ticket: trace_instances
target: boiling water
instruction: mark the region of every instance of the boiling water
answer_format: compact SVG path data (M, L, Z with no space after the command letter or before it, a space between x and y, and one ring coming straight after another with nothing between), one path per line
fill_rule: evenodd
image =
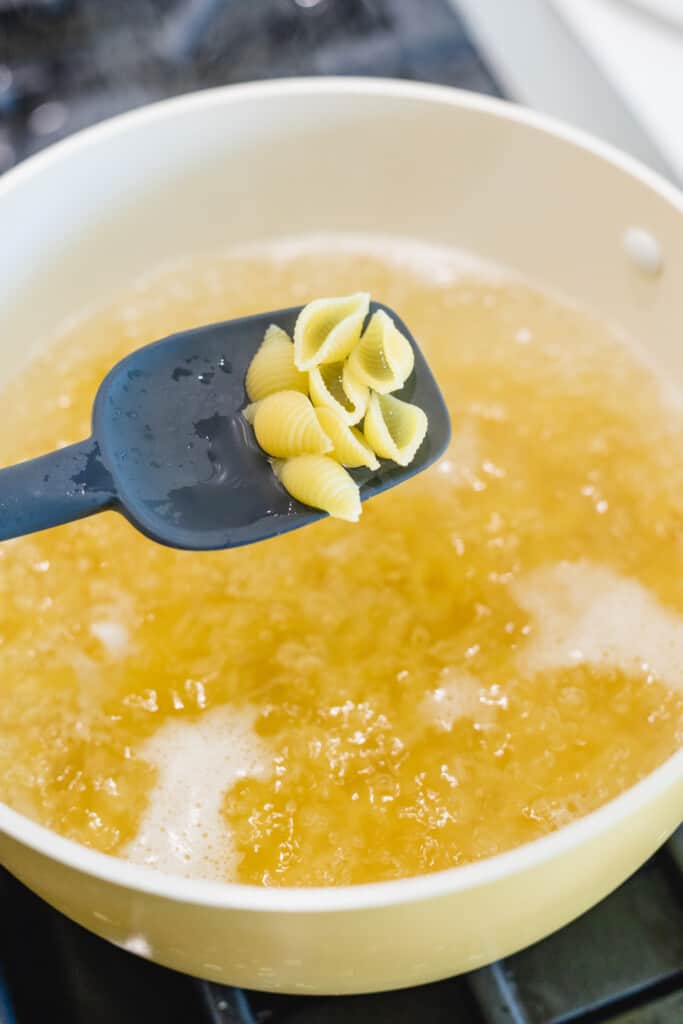
M253 733L254 713L219 706L207 712L189 727L184 721L167 721L142 747L138 755L157 766L157 777L148 808L136 837L126 848L126 857L132 861L190 877L196 872L218 878L236 874L237 864L230 831L221 811L223 795L238 778L261 774L270 761L268 748Z
M683 743L683 416L665 400L659 381L605 325L513 278L455 253L389 241L346 238L250 249L164 270L141 281L111 307L73 322L49 350L4 389L0 458L11 462L87 436L92 396L105 371L128 350L176 330L328 295L367 290L399 311L423 346L447 398L455 430L450 450L429 472L365 505L359 525L327 521L249 549L203 554L170 551L145 540L114 512L0 546L0 799L48 826L87 845L174 873L270 884L334 884L400 877L473 861L535 838L600 805L640 779Z

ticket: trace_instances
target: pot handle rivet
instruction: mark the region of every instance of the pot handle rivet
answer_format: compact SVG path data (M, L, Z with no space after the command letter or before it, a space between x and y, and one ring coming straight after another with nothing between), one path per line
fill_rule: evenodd
M657 276L661 272L663 265L663 257L662 248L656 237L650 232L640 227L630 226L624 232L622 238L622 246L628 258L639 271L651 277Z

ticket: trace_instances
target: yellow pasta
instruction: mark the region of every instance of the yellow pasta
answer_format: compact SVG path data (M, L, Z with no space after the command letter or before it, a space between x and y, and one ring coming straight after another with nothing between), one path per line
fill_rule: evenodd
M364 435L366 441L378 456L390 459L402 466L406 466L412 461L426 434L428 425L427 416L421 408L389 395L380 395L372 393L364 423Z
M273 458L272 467L286 490L298 501L355 523L361 514L360 489L346 469L364 467L376 472L380 467L378 455L405 466L412 461L427 432L428 420L423 410L388 394L402 386L414 368L414 349L383 310L376 311L361 337L362 327L369 308L370 295L359 293L347 297L315 300L302 309L295 326L293 343L283 329L271 324L248 369L245 384L250 403L242 410L264 452ZM354 426L364 417L363 433Z
M260 403L259 401L248 404L242 411L242 414L249 424L253 426L256 412Z
M365 413L369 399L369 389L347 372L346 364L341 362L323 364L312 369L308 374L310 396L314 405L327 407L336 411L347 425L357 424Z
M273 467L280 481L291 496L302 503L329 513L331 516L353 522L357 522L361 512L361 505L359 488L347 471L332 458L324 455L311 455L307 454L276 462Z
M354 468L363 466L376 471L380 464L374 453L367 444L361 432L355 428L347 424L338 412L330 408L321 407L316 409L316 414L322 428L332 442L333 448L330 454L345 467Z
M260 446L267 454L277 458L286 458L306 453L321 454L332 450L332 442L319 424L314 407L306 396L296 391L280 391L261 400L258 404L253 420L253 426L256 438Z
M306 394L308 390L308 383L306 375L297 369L294 363L294 345L286 332L276 325L270 325L267 330L261 345L252 359L247 372L245 384L248 397L251 402L255 402L281 390L294 390Z
M378 310L373 315L357 346L351 352L348 362L349 369L358 380L380 394L386 394L402 387L412 371L414 364L414 352L409 342L399 331L390 317L382 310Z
M368 311L370 298L368 293L361 292L344 298L326 298L315 300L303 308L296 322L294 333L294 359L296 367L302 371L308 371L321 364L342 361L358 343L363 323Z
M368 405L370 394L369 388L364 384L354 375L347 359L344 363L342 374L342 387L344 392L350 401L354 404L356 408L362 408L364 414Z

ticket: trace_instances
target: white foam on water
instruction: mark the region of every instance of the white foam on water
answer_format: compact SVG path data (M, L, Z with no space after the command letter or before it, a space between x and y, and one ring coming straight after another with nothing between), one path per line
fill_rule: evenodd
M127 860L177 875L212 880L226 880L235 876L236 860L229 829L221 813L224 794L239 777L260 775L270 766L271 756L266 746L253 731L255 710L239 711L221 706L192 721L173 721L166 724L142 746L138 755L158 768L158 780L150 796L149 806L136 836L123 854Z
M115 621L100 621L91 623L90 631L103 645L109 654L116 658L124 657L130 649L130 642L128 629L122 623Z
M533 672L582 664L603 665L629 671L647 671L668 685L683 690L683 618L661 605L648 589L634 579L620 575L609 568L586 561L554 563L536 570L514 583L511 588L513 597L535 620L530 639L518 657L524 669Z
M422 710L426 717L443 731L450 731L457 720L463 717L473 717L479 708L481 686L477 679L465 670L443 669L439 681L439 686L425 695L422 702Z
M424 280L446 286L467 278L474 278L494 284L522 280L519 274L462 249L394 235L333 232L269 238L239 243L213 253L206 253L199 259L204 266L209 256L216 266L223 260L263 259L266 263L286 265L297 258L314 256L319 252L326 255L332 253L345 255L349 258L367 256L380 260L387 266L404 267ZM170 274L177 274L194 265L184 258L167 262L146 272L136 279L134 286L136 292L145 293L158 281ZM130 316L134 321L138 309L134 303L130 308ZM148 309L149 296L144 298Z
M230 258L264 255L269 261L288 262L298 257L314 254L318 251L352 256L356 254L373 256L390 265L402 265L422 277L439 284L451 284L464 277L476 277L490 281L519 279L514 272L459 248L426 242L403 236L355 233L313 233L305 235L249 242L231 248L224 254Z
M497 685L486 687L473 675L464 669L448 666L441 670L438 687L426 694L421 703L421 710L424 716L441 731L450 732L456 722L464 718L474 719L481 727L495 720L497 709L506 709L507 701Z

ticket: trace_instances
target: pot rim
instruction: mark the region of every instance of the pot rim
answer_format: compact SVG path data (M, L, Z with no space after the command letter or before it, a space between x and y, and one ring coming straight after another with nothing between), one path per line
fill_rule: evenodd
M672 786L683 783L683 748L627 791L596 810L546 836L481 861L420 876L351 886L296 888L280 888L183 878L92 850L43 827L0 802L0 831L22 844L71 868L112 884L179 902L235 910L276 913L314 913L358 910L404 904L486 886L541 865L576 848L589 839L595 839L636 814ZM345 77L307 77L223 86L191 93L143 106L81 131L26 160L0 178L0 201L11 201L12 191L48 171L50 167L111 137L124 136L129 128L173 118L179 113L261 99L314 95L367 96L417 100L436 105L457 107L527 127L588 152L651 189L683 215L683 193L658 174L611 145L554 118L502 100L444 86L377 78ZM669 836L664 831L655 841L662 842Z

